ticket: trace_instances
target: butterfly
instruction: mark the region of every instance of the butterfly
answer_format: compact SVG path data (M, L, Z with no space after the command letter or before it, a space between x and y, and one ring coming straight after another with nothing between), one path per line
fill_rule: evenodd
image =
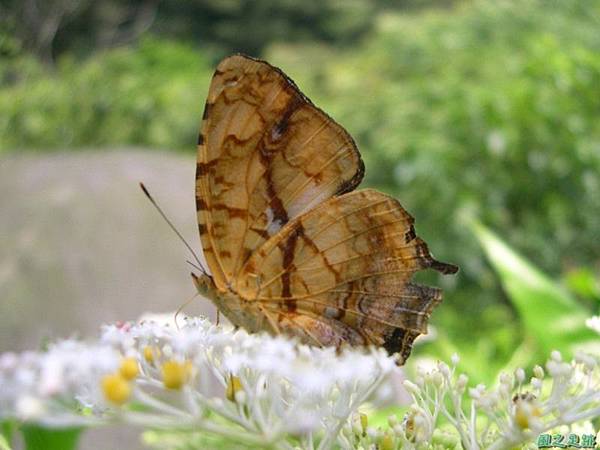
M209 298L232 323L253 332L286 333L306 343L321 346L382 346L391 354L398 353L401 363L405 361L417 336L427 332L427 321L433 309L442 299L441 290L411 283L412 275L418 270L431 268L445 274L456 273L459 267L433 259L424 241L416 236L412 218L394 198L372 189L355 190L364 175L364 165L354 140L339 124L312 103L281 70L264 61L241 55L233 55L220 62L213 76L204 110L199 138L196 174L196 206L201 243L210 274L193 275L196 287L201 294Z

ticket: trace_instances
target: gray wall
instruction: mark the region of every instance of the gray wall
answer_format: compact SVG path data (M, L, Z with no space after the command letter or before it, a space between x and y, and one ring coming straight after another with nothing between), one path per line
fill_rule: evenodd
M135 319L145 312L173 312L195 293L189 274L191 268L185 261L191 257L141 192L137 182L143 181L194 249L200 250L195 214L194 189L195 158L192 154L178 155L147 151L127 150L38 155L31 153L0 157L0 352L36 349L46 340L72 336L95 337L102 323ZM83 449L140 449L137 431L127 427L92 430L84 435ZM187 314L208 314L214 318L214 308L204 300L197 299L184 309Z

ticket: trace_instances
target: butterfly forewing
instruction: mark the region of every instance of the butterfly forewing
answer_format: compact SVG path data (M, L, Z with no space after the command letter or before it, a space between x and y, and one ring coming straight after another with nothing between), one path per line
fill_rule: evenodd
M210 87L199 138L196 186L196 196L199 226L205 256L217 287L222 290L230 287L238 272L253 252L278 231L290 220L334 195L354 188L361 180L363 167L360 156L352 139L347 132L311 103L283 73L266 63L236 54L219 63Z

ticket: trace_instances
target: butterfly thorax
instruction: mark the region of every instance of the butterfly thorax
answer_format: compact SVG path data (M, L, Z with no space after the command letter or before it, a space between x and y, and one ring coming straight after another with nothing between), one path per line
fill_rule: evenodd
M192 273L193 280L199 294L211 300L219 310L233 325L243 327L249 331L254 332L261 330L264 323L264 318L254 302L242 299L241 297L231 290L222 292L218 290L213 280L210 276L202 274L198 276Z

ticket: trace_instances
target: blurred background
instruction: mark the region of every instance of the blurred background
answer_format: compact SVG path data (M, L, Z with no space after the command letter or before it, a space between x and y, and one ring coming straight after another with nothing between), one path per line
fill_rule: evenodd
M210 77L219 59L236 51L260 57L283 69L313 101L343 125L355 137L367 166L365 185L393 193L416 219L416 228L439 259L461 265L457 277L419 276L421 280L445 288L445 301L433 314L431 338L415 349L415 361L461 354L463 368L476 380L489 382L501 368L544 361L549 349L566 350L588 338L581 320L599 312L600 298L600 1L543 0L506 1L394 0L138 0L2 0L0 8L0 351L40 347L45 340L74 334L93 335L102 322L133 319L147 311L172 312L194 294L184 249L139 191L137 181L144 181L195 249L199 249L193 198L196 136ZM211 306L197 301L184 309L189 314L215 312ZM577 330L564 324L576 317Z

